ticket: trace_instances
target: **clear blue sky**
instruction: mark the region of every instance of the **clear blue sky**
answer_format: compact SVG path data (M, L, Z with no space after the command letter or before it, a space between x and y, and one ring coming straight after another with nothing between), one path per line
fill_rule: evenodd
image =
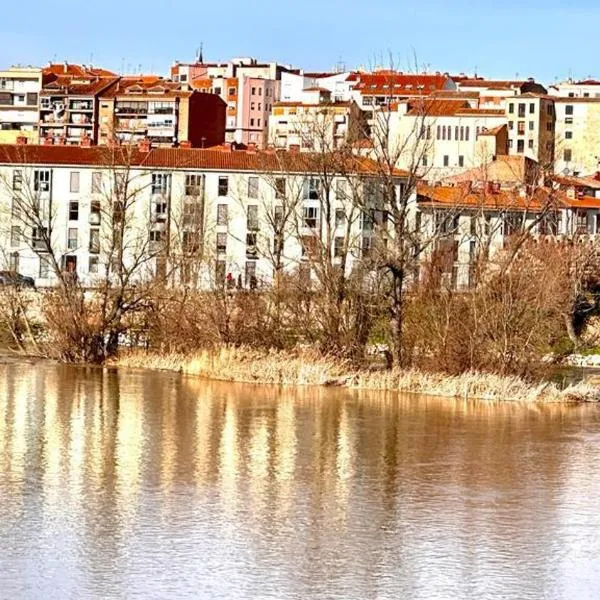
M173 59L192 60L199 43L203 40L206 60L224 60L233 56L254 56L263 60L277 60L310 70L329 69L341 58L349 68L387 63L390 51L404 69L414 66L414 57L432 70L477 72L492 77L534 76L547 84L571 74L575 77L600 76L600 35L600 2L596 0L384 0L265 0L259 1L159 0L61 0L31 0L27 2L6 1L0 21L0 66L18 63L41 65L52 59L88 63L93 53L93 63L119 71L123 63L127 71L137 70L166 72Z

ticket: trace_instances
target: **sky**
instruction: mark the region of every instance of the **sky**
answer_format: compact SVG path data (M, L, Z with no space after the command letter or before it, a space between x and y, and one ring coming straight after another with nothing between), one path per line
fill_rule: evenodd
M225 2L198 0L95 0L30 1L5 3L0 21L0 67L16 64L45 65L49 60L91 63L120 72L156 72L166 74L172 61L192 61L199 43L203 43L205 61L225 60L235 56L253 56L263 61L275 60L309 70L328 70L341 61L347 68L385 66L391 63L403 70L427 69L431 71L476 73L493 78L533 77L546 84L568 78L600 77L600 36L596 33L600 24L600 3L596 0L444 0L263 0L259 2L232 0Z

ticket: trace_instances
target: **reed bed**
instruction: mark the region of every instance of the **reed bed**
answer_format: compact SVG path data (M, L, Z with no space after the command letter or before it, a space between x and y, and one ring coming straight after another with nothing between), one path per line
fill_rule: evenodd
M433 396L494 401L541 402L600 402L600 388L582 383L562 388L551 382L532 383L515 376L502 376L488 373L468 372L458 375L426 372L414 369L402 370L355 370L345 361L321 355L311 350L300 350L291 353L274 350L264 352L246 347L223 347L215 350L203 350L193 355L149 353L134 351L122 355L112 364L130 368L144 368L173 371L214 380L296 386L341 386L353 389L407 392Z

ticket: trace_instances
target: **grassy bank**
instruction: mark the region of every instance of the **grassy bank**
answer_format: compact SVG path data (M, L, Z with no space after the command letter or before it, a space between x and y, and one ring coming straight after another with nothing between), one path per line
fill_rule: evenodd
M291 353L272 351L267 353L247 348L225 347L214 351L204 350L192 356L176 354L157 354L134 351L123 355L112 363L118 366L175 371L204 378L224 381L298 386L307 385L334 385L357 389L395 391L467 399L480 399L494 401L553 402L600 402L600 388L579 383L561 390L556 384L545 382L533 384L517 377L507 377L490 374L469 372L456 376L412 370L356 371L346 362L322 356L310 350Z

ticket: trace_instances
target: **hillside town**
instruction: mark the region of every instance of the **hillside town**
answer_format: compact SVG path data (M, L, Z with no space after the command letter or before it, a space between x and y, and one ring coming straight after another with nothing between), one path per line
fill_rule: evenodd
M0 204L4 215L2 237L4 269L33 279L37 286L54 285L59 269L89 286L114 260L113 232L117 199L128 216L124 231L135 230L135 242L122 249L122 259L140 265L134 255L143 248L145 275L169 274L173 281L205 287L225 284L253 288L271 281L278 269L313 272L314 244L322 245L332 261L351 271L395 236L394 209L422 238L437 239L427 250L413 252L415 261L445 244L451 256L444 264L453 288L472 286L474 265L482 245L500 249L517 229L540 236L595 236L600 223L600 80L568 81L547 86L533 80L491 80L479 75L400 71L385 68L310 72L275 62L239 57L224 63L205 62L201 52L194 62L174 62L168 75L121 75L93 65L51 63L44 67L12 66L0 72ZM192 268L173 264L193 256L195 266L200 252L203 265ZM413 264L409 276L418 278L419 264ZM386 190L396 198L385 200Z

